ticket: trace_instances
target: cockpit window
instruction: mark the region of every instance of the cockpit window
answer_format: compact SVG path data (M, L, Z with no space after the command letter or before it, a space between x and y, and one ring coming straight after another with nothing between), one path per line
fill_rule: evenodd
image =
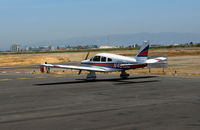
M110 58L108 58L108 62L111 62L113 60Z
M100 56L95 56L93 59L93 61L100 61Z
M106 62L106 57L101 57L101 62Z

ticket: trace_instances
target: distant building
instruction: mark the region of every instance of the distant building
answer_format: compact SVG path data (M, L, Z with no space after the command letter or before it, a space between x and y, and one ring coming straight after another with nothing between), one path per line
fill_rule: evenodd
M49 46L39 46L39 51L49 51Z
M179 44L173 44L173 46L179 46Z
M14 44L12 45L11 46L10 51L13 52L20 52L20 45Z
M152 47L161 47L161 45L153 44L149 45Z
M107 49L114 48L118 48L115 46L101 46L98 48L103 49Z
M54 46L50 45L49 47L49 51L55 51L55 50Z
M98 48L98 46L96 45L87 45L86 48L93 49Z
M38 47L29 47L29 50L32 51L40 51L40 48Z
M27 46L25 46L24 49L24 51L29 51L29 47Z
M130 45L127 47L131 48L135 48L138 47L137 44L133 44L135 45ZM121 46L121 48L122 48L122 47Z
M65 51L67 49L63 48L59 48L61 49L56 49L56 51Z

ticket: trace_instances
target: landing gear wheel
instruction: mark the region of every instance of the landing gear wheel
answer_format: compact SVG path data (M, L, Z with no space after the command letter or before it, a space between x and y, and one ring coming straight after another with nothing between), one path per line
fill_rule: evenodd
M96 79L96 75L94 71L89 71L91 72L87 75L86 80L95 80Z
M121 72L120 77L124 79L128 78L129 76L129 74L125 72L125 70L124 70L122 71Z

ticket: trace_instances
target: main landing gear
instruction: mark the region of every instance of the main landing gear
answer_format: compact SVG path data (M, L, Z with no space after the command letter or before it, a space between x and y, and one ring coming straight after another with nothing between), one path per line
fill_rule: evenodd
M124 71L126 70L122 70L120 76L121 78L125 79L129 77L129 74Z
M90 71L89 75L88 73L86 79L87 80L95 80L96 79L96 75L94 71ZM125 79L129 77L129 74L125 72L127 71L123 70L122 69L120 76L121 78Z
M96 79L96 75L94 71L90 71L89 75L88 73L86 79L87 80L95 80Z

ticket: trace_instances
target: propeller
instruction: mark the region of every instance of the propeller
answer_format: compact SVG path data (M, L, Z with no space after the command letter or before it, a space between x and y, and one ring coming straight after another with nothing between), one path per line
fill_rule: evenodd
M85 60L87 60L90 53L91 52L88 52L85 58Z
M80 75L82 71L83 70L79 70L78 76L79 75Z
M90 53L91 52L88 52L84 60L87 60ZM80 75L82 71L83 70L79 70L78 76L79 75Z

